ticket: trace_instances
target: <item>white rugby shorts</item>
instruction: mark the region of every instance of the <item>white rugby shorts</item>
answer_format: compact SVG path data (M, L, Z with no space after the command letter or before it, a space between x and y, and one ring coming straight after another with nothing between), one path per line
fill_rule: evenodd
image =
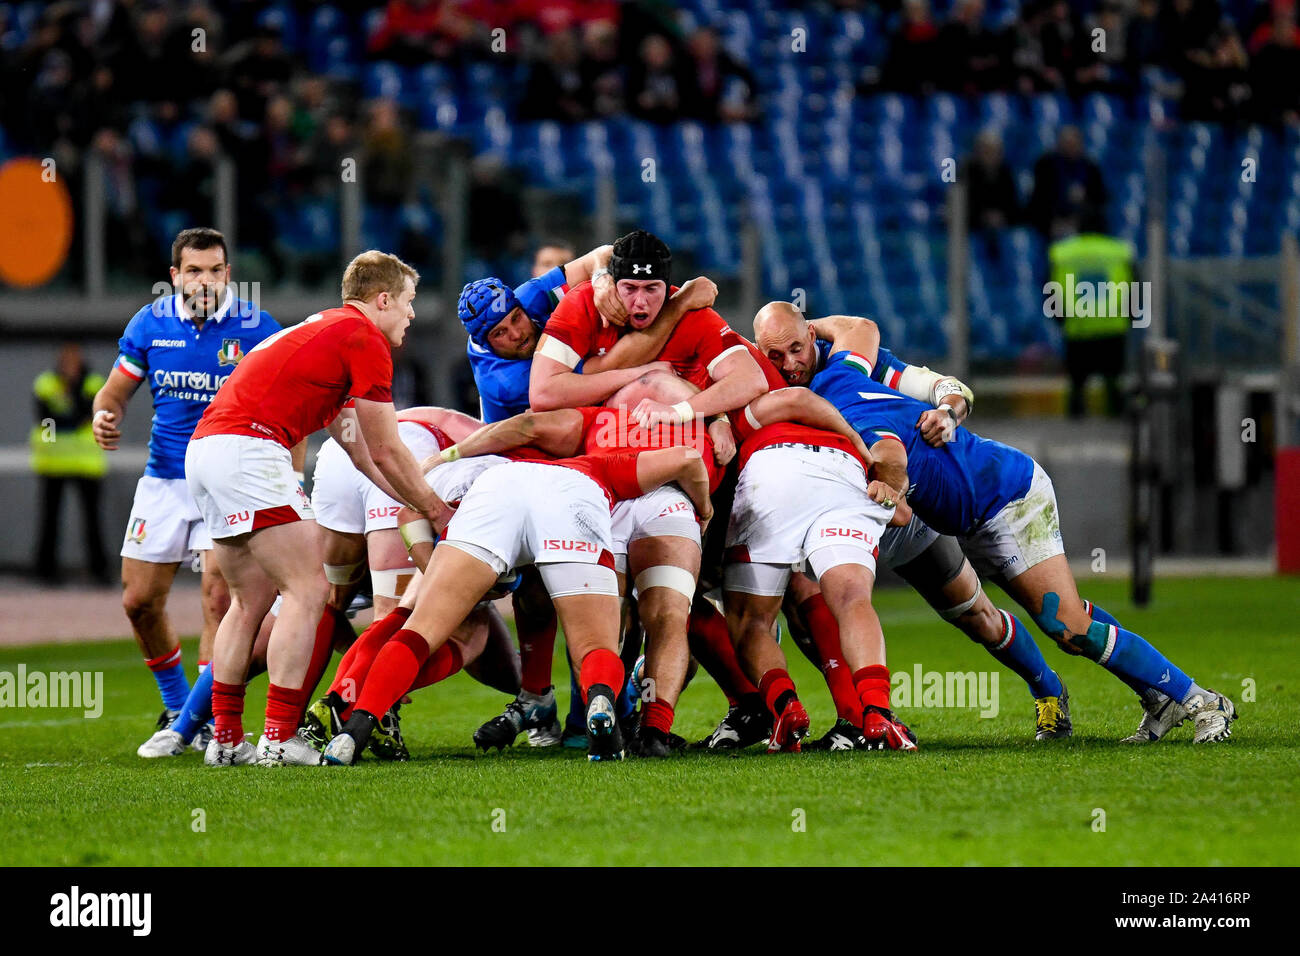
M190 442L186 455L186 480L195 502L213 539L225 538L299 520L314 520L314 512L294 473L289 449L272 440L240 435L221 434L205 436Z
M1051 557L1064 554L1056 497L1050 478L1036 461L1030 485L1024 497L1009 503L972 533L958 539L973 567L982 578L1004 581L1009 580Z
M184 478L168 479L145 475L138 481L121 551L122 557L158 564L178 563L189 559L195 551L203 551L212 549L212 540L201 514Z
M341 445L334 438L325 442L317 456L313 480L311 503L317 522L323 527L342 533L362 534L397 528L397 515L403 505L383 492L357 469ZM437 440L427 428L416 422L398 422L399 437L418 462L440 451Z
M690 499L676 485L664 485L635 499L626 499L615 504L611 518L613 549L616 571L626 574L628 550L632 542L645 538L671 536L686 538L700 546L701 541L699 521Z

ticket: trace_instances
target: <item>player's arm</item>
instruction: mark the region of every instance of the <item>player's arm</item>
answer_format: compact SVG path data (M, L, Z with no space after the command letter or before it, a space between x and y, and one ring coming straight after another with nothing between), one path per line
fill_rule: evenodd
M613 369L593 374L579 374L573 371L581 359L570 348L551 336L543 334L533 358L530 374L529 404L534 411L545 411L599 405L615 392L652 369L671 369L667 363L656 363L629 368Z
M837 434L849 440L869 468L873 462L873 456L859 435L833 405L809 389L800 387L787 387L763 394L746 406L743 413L749 426L755 429L778 422L793 422Z
M606 355L589 357L583 364L584 374L648 363L654 360L663 350L681 318L690 311L711 307L717 296L717 285L705 277L696 277L686 282L667 300L653 323L647 329L627 331ZM626 312L616 292L616 282L606 274L600 281L593 281L596 307L603 317L612 314L626 323Z
M565 284L572 288L594 277L597 271L607 269L612 255L613 244L607 244L598 247L564 265Z
M708 387L690 398L669 406L644 398L632 412L632 418L640 425L647 428L664 423L689 421L698 416L710 417L747 404L768 390L766 378L752 355L744 347L738 347L719 359L709 372L713 380Z
M397 493L394 497L407 503L426 517L440 531L450 519L452 511L426 483L416 460L400 439L395 409L390 402L371 401L357 398L355 404L360 433L365 439L366 451L374 466Z
M105 450L117 450L121 435L120 427L124 419L126 406L142 380L133 378L117 367L113 367L105 383L93 397L92 432L97 443Z
M405 409L400 413L402 420L420 421L438 428L454 441L459 441L483 427L483 421L456 410L433 406L418 406Z
M702 522L707 522L713 514L709 490L709 476L701 454L697 448L686 446L677 446L672 448L643 452L637 457L637 481L643 493L648 493L667 483L676 482L693 504Z
M831 354L841 351L851 351L861 356L874 366L877 360L877 352L880 342L879 328L874 321L863 317L840 315L831 315L809 322L817 338L831 343Z
M574 409L562 409L557 411L540 412L528 411L504 420L481 427L438 454L425 459L420 466L426 471L442 462L454 461L461 458L503 453L527 445L540 449L558 457L571 457L579 453L583 435L583 414Z
M906 490L910 485L907 472L907 452L903 443L891 437L875 441L870 448L873 464L873 476L892 488Z
M868 486L867 493L872 500L885 507L895 509L887 525L901 527L910 523L912 516L912 511L903 493L884 482L879 480L872 480Z
M292 468L301 483L305 467L307 444L307 440L304 438L291 449L291 456Z

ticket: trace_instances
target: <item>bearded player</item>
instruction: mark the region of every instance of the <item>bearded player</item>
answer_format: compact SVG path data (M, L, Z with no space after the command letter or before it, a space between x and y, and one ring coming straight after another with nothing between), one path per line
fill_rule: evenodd
M228 589L211 554L212 542L184 479L184 452L196 424L220 385L252 348L280 329L269 314L235 297L224 236L212 228L192 228L181 231L173 242L170 274L175 293L143 307L128 324L120 341L117 361L94 401L93 430L97 443L106 450L117 450L127 405L140 384L147 379L154 409L145 474L138 482L122 549L123 604L136 640L157 683L163 706L156 733L136 751L143 758L182 754L191 738L198 750L207 746L204 722L191 720L184 705L190 689L183 667L181 647L166 611L167 598L181 561L200 555L203 620L198 659L200 676L206 671L216 630L229 602Z

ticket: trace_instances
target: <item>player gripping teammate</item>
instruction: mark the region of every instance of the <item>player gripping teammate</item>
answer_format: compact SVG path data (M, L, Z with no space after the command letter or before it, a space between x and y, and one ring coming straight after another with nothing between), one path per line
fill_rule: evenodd
M128 324L119 342L119 355L106 382L94 398L93 429L96 440L106 450L118 449L127 404L141 383L147 380L154 409L146 471L138 482L122 547L123 604L136 640L158 685L164 709L155 734L136 751L144 758L183 754L186 740L194 738L196 750L206 747L208 735L200 724L184 734L167 733L181 716L190 687L184 673L181 648L165 607L179 563L198 551L202 564L201 591L203 623L199 652L200 673L206 670L216 629L229 603L228 589L211 554L212 542L184 478L184 456L192 431L220 385L250 350L280 328L267 313L235 297L224 236L212 228L192 228L181 231L173 241L170 274L175 293L144 306Z
M532 361L539 339L557 303L570 288L592 279L596 309L616 322L626 321L626 311L606 268L613 248L603 245L581 256L540 271L535 266L533 279L513 289L493 276L466 284L458 300L458 315L468 334L467 353L480 397L482 419L489 424L503 420L529 409L529 383ZM561 740L551 679L551 667L556 630L556 615L534 570L527 569L513 597L524 678L519 697L476 731L475 740L484 748L508 746L525 729L531 746L548 746ZM691 279L663 305L664 318L671 323L686 312L711 305L717 288L705 278ZM594 374L606 368L619 369L603 377L611 383L611 392L645 370L637 367L621 368L624 349L589 361L587 370ZM564 737L565 743L585 744L579 693L574 692ZM571 676L571 687L576 691L576 675Z
M1195 743L1213 742L1229 738L1236 709L1226 696L1204 689L1137 634L1124 630L1114 618L1079 597L1061 542L1054 490L1041 466L1017 450L958 428L938 449L924 440L914 424L927 407L874 381L867 360L846 350L831 353L824 367L812 377L811 388L831 401L866 439L872 452L907 478L909 502L926 523L939 532L956 535L980 576L995 579L1066 653L1084 656L1115 674L1140 696L1145 711L1137 732L1126 740L1139 743L1158 739L1189 717L1195 722ZM806 341L803 319L788 303L775 303L761 324L771 350L781 342Z
M217 728L204 760L210 765L317 763L319 754L295 734L307 701L329 658L336 621L324 611L329 587L321 566L314 513L291 468L288 450L316 430L327 426L363 474L393 498L408 503L437 526L445 525L449 510L425 484L416 461L401 442L391 396L392 368L391 348L401 344L410 321L418 273L396 257L372 250L358 255L346 269L342 284L343 306L320 313L270 338L248 355L201 419L186 454L186 477L210 533L231 589L231 607L219 628L214 653L213 710ZM242 737L243 686L252 641L278 590L283 600L268 646L269 687L265 731L255 751ZM338 415L349 399L355 402L356 428Z

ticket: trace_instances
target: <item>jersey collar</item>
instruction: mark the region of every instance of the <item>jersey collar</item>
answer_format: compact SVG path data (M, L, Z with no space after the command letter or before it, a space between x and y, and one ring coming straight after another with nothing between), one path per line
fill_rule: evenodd
M219 310L204 322L210 321L220 324L228 315L234 302L233 288L227 286L225 297ZM175 293L173 299L173 307L176 317L183 322L192 323L192 318L185 309L183 298L180 293Z

